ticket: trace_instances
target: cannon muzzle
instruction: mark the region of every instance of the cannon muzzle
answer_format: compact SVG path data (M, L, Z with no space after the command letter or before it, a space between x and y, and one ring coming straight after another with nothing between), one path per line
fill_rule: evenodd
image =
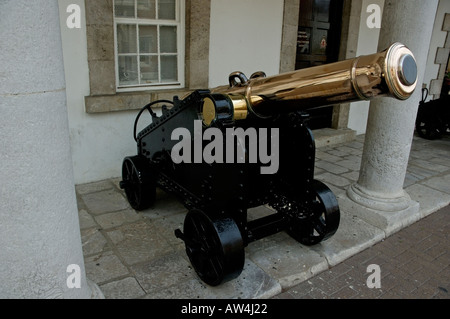
M274 76L266 77L263 72L256 72L248 80L242 72L235 72L230 75L228 86L221 86L211 90L212 93L222 93L232 100L234 111L233 120L246 119L249 113L263 118L270 117L277 114L341 103L362 100L369 100L377 96L388 96L402 100L407 99L413 92L417 83L417 65L413 54L407 47L400 43L395 43L386 50L375 54L299 70ZM216 107L209 99L205 99L203 107L203 119L207 126L216 116Z

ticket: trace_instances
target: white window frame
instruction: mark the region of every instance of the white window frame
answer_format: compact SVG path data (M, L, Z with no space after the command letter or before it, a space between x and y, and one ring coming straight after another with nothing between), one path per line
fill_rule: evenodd
M185 0L176 0L176 20L145 19L137 18L137 1L135 0L135 18L119 18L115 16L115 7L113 4L114 30L114 43L115 65L116 87L116 92L129 92L155 90L180 89L185 87L185 12ZM134 24L137 26L136 31L137 40L138 70L138 77L140 80L140 69L139 65L140 61L139 56L139 25L173 26L177 26L177 58L178 82L168 83L140 84L135 85L123 86L120 85L119 76L119 60L117 36L117 24ZM161 60L159 32L159 26L158 29L158 52L159 66L161 66L160 60ZM158 1L155 1L156 5L156 11L158 14ZM159 67L158 74L160 78L161 75L161 71Z

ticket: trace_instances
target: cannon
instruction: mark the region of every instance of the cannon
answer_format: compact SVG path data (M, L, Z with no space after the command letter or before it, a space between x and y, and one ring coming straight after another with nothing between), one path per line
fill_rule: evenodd
M137 145L137 155L123 159L121 185L131 206L138 211L149 208L155 201L157 187L176 196L188 210L182 229L175 230L175 236L184 241L187 256L200 279L209 285L214 286L239 276L244 266L245 248L250 243L284 230L302 245L314 245L332 236L338 229L340 218L338 201L330 189L323 183L314 179L315 145L313 134L306 122L308 109L349 101L368 100L377 96L388 96L402 100L407 99L415 89L417 78L417 66L413 55L409 49L400 43L395 43L383 52L269 77L258 71L248 78L241 72L234 72L229 77L229 84L212 89L196 90L182 99L155 101L142 108L135 119L134 135ZM248 209L262 205L272 208L273 213L259 218L248 220ZM137 134L137 122L144 111L150 112L153 121ZM152 107L159 103L163 114L158 116Z

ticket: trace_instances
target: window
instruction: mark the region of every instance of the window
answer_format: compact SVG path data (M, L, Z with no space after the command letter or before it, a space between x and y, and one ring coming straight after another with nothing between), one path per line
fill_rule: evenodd
M116 77L117 91L130 91L154 89L160 89L179 88L184 86L184 9L182 0L114 0L115 53L116 65Z

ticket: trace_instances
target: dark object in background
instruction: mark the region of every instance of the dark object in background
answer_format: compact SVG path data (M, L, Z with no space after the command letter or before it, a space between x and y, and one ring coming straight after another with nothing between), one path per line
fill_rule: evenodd
M433 100L426 102L429 91L425 88L422 89L422 100L419 105L416 121L416 132L421 137L430 140L441 138L443 134L447 134L450 127L450 96L448 93L449 89L445 82L439 99Z

